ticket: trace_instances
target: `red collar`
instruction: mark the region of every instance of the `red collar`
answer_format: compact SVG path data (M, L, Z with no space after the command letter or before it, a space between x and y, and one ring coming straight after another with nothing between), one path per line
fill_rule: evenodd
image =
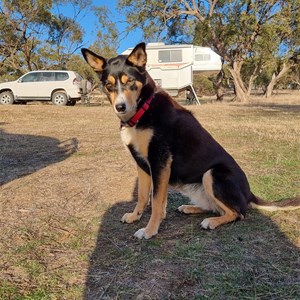
M154 96L154 93L142 106L129 121L125 122L122 122L121 120L121 128L124 127L131 127L135 126L144 114L149 108Z

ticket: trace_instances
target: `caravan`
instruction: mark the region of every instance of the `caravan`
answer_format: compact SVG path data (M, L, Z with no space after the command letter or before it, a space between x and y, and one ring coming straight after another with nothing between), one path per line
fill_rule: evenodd
M219 72L222 67L221 57L209 48L207 47L196 46L188 44L176 45L166 45L163 43L149 43L147 46L147 70L152 78L155 80L158 85L167 90L170 94L174 96L178 95L178 92L182 90L191 90L195 97L198 104L200 103L193 88L193 75L198 73L207 72ZM132 50L134 48L130 48L125 51L122 54L128 55Z

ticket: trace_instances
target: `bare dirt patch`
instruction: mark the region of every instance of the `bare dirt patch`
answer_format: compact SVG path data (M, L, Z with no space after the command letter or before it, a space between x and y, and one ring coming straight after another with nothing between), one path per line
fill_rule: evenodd
M245 221L223 227L213 232L200 230L201 217L186 217L176 212L176 207L186 201L179 195L170 193L167 219L162 225L159 236L149 241L137 241L132 236L135 231L146 224L149 214L149 209L139 224L125 225L118 222L123 214L134 207L136 172L135 165L121 143L119 136L119 123L109 106L93 106L57 107L50 105L0 106L0 223L0 299L122 299L258 299L296 299L300 293L299 254L300 238L299 231L300 211L266 214L250 211ZM220 104L216 105L190 106L195 115L202 123L240 163L248 175L253 189L257 194L267 199L277 199L299 195L299 136L300 130L299 107L295 105L242 106Z

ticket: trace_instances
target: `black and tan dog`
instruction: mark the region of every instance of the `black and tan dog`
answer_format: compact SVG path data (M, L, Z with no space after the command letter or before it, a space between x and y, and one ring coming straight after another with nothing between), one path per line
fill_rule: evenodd
M166 216L167 192L170 185L189 197L194 205L183 205L178 208L180 212L191 214L211 211L219 215L202 220L201 226L206 229L214 229L223 224L244 218L249 203L269 209L280 209L280 205L265 203L252 194L245 174L236 162L214 139L199 123L189 111L182 107L176 102L164 91L156 86L153 80L146 71L147 56L144 42L136 46L129 56L120 55L108 60L86 49L82 49L84 58L99 76L105 92L121 122L120 128L122 141L131 153L138 166L138 202L133 212L125 214L122 218L122 222L131 223L140 219L151 196L152 214L146 227L139 230L135 233L135 237L148 239L157 234L161 222ZM296 201L281 203L281 209L294 209L300 207L299 199Z

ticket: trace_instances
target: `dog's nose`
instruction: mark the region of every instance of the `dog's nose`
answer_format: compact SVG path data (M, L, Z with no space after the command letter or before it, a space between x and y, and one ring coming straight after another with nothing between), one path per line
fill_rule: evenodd
M119 112L124 112L126 109L126 105L123 101L122 103L116 104L115 107L118 113Z

